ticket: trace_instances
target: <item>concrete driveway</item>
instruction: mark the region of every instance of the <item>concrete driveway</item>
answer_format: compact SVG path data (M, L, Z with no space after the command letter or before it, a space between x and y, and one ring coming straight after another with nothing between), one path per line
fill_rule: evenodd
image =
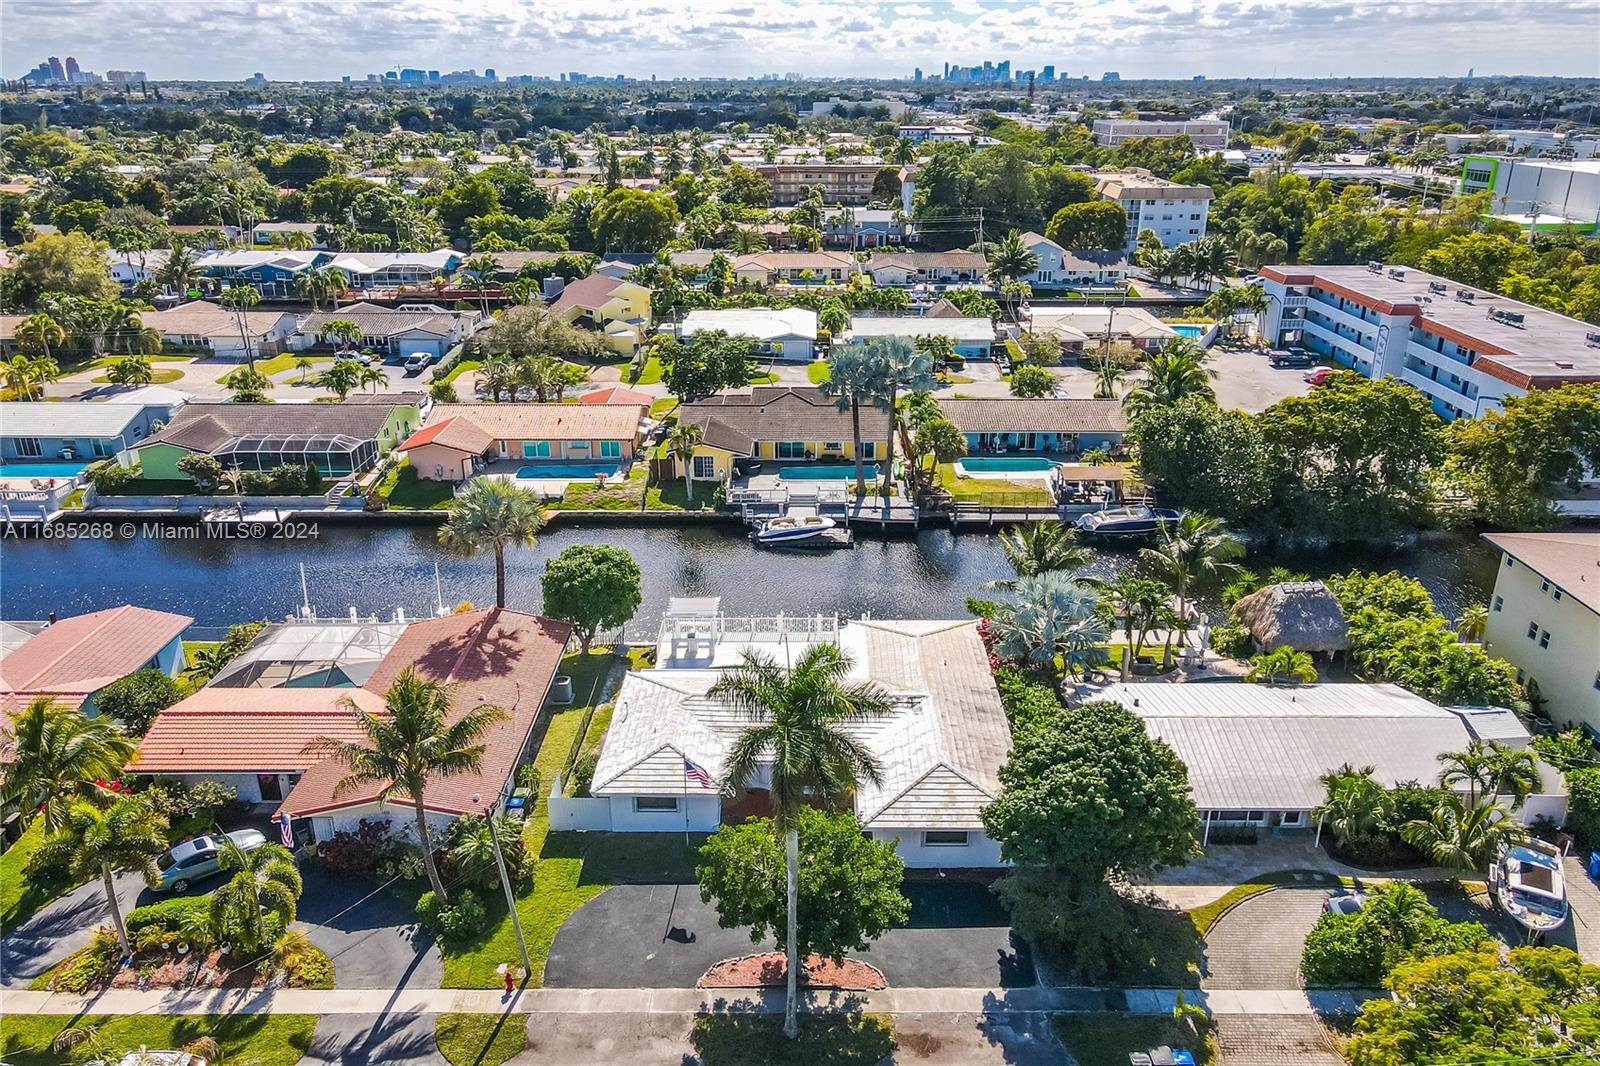
M1319 888L1280 888L1255 895L1234 907L1215 923L1206 939L1201 978L1202 987L1220 989L1282 990L1299 988L1299 964L1307 935L1318 919L1327 890Z
M95 928L110 921L110 910L105 899L103 882L97 878L51 902L6 934L0 942L0 987L22 988L66 957L88 944ZM114 876L119 903L124 916L135 907L165 898L149 891L141 876L125 872Z
M608 890L579 909L556 933L546 967L545 984L549 987L692 987L711 965L721 960L775 948L771 941L753 945L746 929L721 929L713 906L700 902L698 886L692 885L621 885ZM880 968L892 987L1010 987L1034 983L1034 969L1025 947L1013 944L1004 911L985 886L958 882L913 882L905 888L913 907L908 925L889 931L858 957Z
M300 1066L384 1066L404 1062L410 1066L448 1066L447 1061L439 1054L435 1038L436 1017L432 1014L397 1013L358 1015L325 1015L318 1019L307 1054L300 1060Z
M418 929L412 903L406 893L391 891L373 893L375 884L364 879L341 878L329 874L317 863L302 864L304 888L294 927L305 931L310 940L335 961L335 988L438 988L442 977L442 957L435 937Z

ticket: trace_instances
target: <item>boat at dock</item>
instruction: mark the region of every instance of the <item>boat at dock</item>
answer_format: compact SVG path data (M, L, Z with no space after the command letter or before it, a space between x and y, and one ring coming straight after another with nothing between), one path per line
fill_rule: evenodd
M837 526L833 519L815 515L778 517L760 523L752 534L752 539L758 543L767 545L797 543L819 538Z
M1105 537L1150 535L1181 518L1181 513L1173 509L1152 507L1141 504L1092 511L1079 516L1075 521L1076 528L1084 534Z
M1561 927L1568 919L1569 907L1565 892L1561 853L1552 845L1536 838L1502 849L1499 859L1490 871L1490 890L1501 909L1515 922L1533 934L1543 934Z

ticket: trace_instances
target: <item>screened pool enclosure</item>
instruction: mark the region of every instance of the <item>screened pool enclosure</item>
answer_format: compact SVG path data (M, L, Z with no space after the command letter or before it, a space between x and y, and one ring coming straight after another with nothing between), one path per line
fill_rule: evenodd
M364 439L345 434L321 435L290 435L246 436L233 439L211 453L225 468L252 471L269 471L280 465L305 466L314 465L323 476L339 477L366 470L374 464L378 455L378 442L371 438Z

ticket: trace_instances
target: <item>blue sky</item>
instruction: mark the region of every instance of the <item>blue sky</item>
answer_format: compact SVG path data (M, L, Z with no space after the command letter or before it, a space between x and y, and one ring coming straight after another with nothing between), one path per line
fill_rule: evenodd
M154 78L242 78L259 69L272 79L331 79L407 65L444 70L493 67L502 75L570 71L637 76L747 75L793 71L813 75L910 75L912 69L1010 59L1015 70L1051 64L1072 76L1118 70L1124 77L1421 76L1504 73L1600 76L1600 3L1554 0L1508 3L1401 0L1087 0L1070 4L975 0L879 3L766 0L552 0L535 4L501 0L0 0L0 70L16 78L48 55L75 56L86 70L144 69Z

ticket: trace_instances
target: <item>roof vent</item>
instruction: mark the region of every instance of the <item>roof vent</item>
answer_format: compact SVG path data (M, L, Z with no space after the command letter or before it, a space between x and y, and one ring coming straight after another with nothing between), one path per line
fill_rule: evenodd
M1600 332L1590 332L1586 334L1585 342L1588 347L1600 348Z
M1464 289L1457 289L1455 293L1455 299L1462 302L1473 302L1474 298L1474 292Z
M1383 271L1383 264L1379 261L1369 261L1367 264L1368 271L1375 274L1381 274Z
M1447 293L1448 287L1444 282L1429 282L1428 287L1431 293L1442 294Z
M1394 268L1390 268L1387 272L1389 278L1396 280L1404 280L1405 276L1405 271L1402 269Z

